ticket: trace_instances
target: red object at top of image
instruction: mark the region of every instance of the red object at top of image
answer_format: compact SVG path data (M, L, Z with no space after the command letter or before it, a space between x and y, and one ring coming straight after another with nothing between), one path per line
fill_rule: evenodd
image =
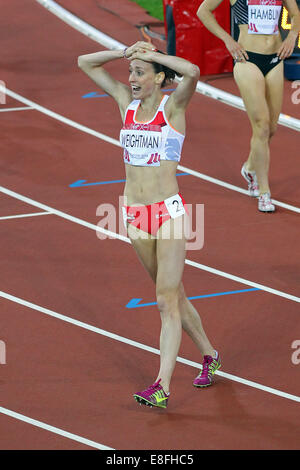
M220 74L233 71L233 62L230 54L222 41L209 32L207 29L197 17L197 11L203 0L164 0L164 12L166 31L168 27L166 20L166 6L172 7L176 34L176 55L184 58L199 66L202 75ZM223 2L215 9L214 14L219 24L229 33L231 28L230 9L230 2Z

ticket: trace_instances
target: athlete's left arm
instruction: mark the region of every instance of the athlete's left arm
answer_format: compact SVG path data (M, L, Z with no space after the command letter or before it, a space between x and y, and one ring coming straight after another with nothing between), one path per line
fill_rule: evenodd
M200 71L198 66L184 59L179 57L155 53L153 53L154 61L166 66L181 76L180 81L173 92L171 93L169 98L166 103L165 108L166 116L173 127L179 132L185 135L186 128L185 115L185 111L195 91L198 80L200 75Z
M288 11L291 22L291 29L289 33L285 39L282 43L277 53L280 59L284 59L290 56L294 49L295 45L300 29L300 14L299 9L295 0L283 0L283 4Z
M154 61L166 66L174 71L177 75L181 77L176 89L171 94L166 105L170 110L173 115L173 111L185 111L185 110L195 91L200 74L200 70L198 66L180 57L162 54L158 53L154 53Z

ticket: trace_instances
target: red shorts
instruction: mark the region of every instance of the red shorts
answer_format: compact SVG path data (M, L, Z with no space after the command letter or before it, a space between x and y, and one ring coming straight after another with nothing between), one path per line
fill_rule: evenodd
M125 227L127 228L126 222L147 233L153 236L156 236L158 231L164 222L165 222L171 218L175 218L187 212L186 208L186 204L180 193L176 194L176 195L166 199L166 200L148 205L136 206L123 206L123 212Z

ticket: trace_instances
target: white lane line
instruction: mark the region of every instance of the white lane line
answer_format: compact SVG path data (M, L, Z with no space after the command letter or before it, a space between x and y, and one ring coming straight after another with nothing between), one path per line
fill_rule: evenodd
M143 344L125 337L116 334L85 323L43 307L37 305L27 301L4 292L0 290L0 296L8 300L26 307L71 324L85 329L109 338L151 353L158 355L160 355L160 351L157 349ZM264 391L274 395L294 401L300 402L300 397L251 381L225 372L217 371L216 374L228 379L262 391ZM178 357L176 361L201 370L202 364L179 357Z
M0 109L0 112L4 112L17 111L29 110L33 110L34 108L27 106L29 107L25 106L27 107L22 107L10 108Z
M225 278L233 280L233 281L241 283L264 291L284 298L295 302L300 303L300 298L296 296L268 287L252 281L248 280L242 278L219 270L199 263L186 259L185 263L189 265L197 268Z
M118 49L126 47L125 45L113 39L109 36L101 32L95 28L74 15L65 9L55 2L51 0L35 0L39 3L53 14L57 16L69 25L75 29L82 33L83 31L83 25L84 27L84 34L93 40L103 45L109 49Z
M77 435L63 430L53 426L45 423L26 416L22 414L16 412L0 406L0 413L40 428L67 438L97 449L104 450L116 450L96 442Z
M70 215L41 203L15 192L1 186L0 187L0 191L7 195L39 208L70 221L86 227L104 234L113 239L118 239L127 243L131 243L129 238L85 221L76 217ZM216 269L190 260L185 259L185 263L202 270L210 272L219 276L227 278L248 286L251 286L275 295L300 303L300 298L292 295L260 284Z
M120 143L115 139L109 137L103 134L93 130L85 126L75 122L56 113L27 99L16 93L8 89L3 87L0 81L0 92L4 92L18 101L22 102L27 105L31 106L38 111L49 116L50 117L55 119L77 129L94 136L112 144L117 145L121 147Z
M56 113L25 98L9 89L5 88L7 94L17 100L24 103L29 104L38 111L61 122L109 143L116 146L121 147L121 145L119 141L104 134L98 132ZM204 180L228 189L233 190L246 195L249 196L248 191L234 185L227 183L194 170L178 165L178 170L188 173L191 175ZM300 213L300 208L276 200L272 198L274 204L285 209L298 213ZM0 83L0 92L4 90L4 89Z
M0 217L0 220L6 220L20 218L31 217L43 215L52 215L52 213L50 212L39 212L37 213L20 214L18 215L8 216Z
M3 192L5 194L28 204L39 208L47 212L51 212L52 214L67 220L78 224L86 227L93 230L98 231L110 237L115 239L119 239L125 242L130 243L130 239L124 236L108 230L68 214L44 204L36 201L32 199L10 190L1 186L0 187L0 192Z
M35 0L62 20L72 27L93 40L107 48L112 50L125 48L126 45L114 39L98 30L70 12L62 7L53 0ZM245 107L242 98L227 92L226 92L198 80L196 91L208 97L224 103L225 104L239 109L245 111ZM278 123L297 131L300 131L300 120L281 113L279 117Z
M249 191L239 187L215 178L206 175L194 170L192 170L183 166L179 165L177 166L178 170L188 173L191 175L212 183L223 187L227 189L235 191L243 194L249 196ZM284 203L280 201L276 200L272 197L272 202L273 200L274 204L285 209L298 213L300 213L300 208L297 207L289 204Z

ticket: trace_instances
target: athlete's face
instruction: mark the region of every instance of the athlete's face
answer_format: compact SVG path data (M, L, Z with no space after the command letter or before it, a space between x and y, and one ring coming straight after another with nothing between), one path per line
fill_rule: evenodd
M131 86L133 98L137 99L141 99L152 95L156 87L159 83L157 79L159 74L156 74L153 67L151 63L143 61L139 59L135 59L130 62L129 71L129 82Z

